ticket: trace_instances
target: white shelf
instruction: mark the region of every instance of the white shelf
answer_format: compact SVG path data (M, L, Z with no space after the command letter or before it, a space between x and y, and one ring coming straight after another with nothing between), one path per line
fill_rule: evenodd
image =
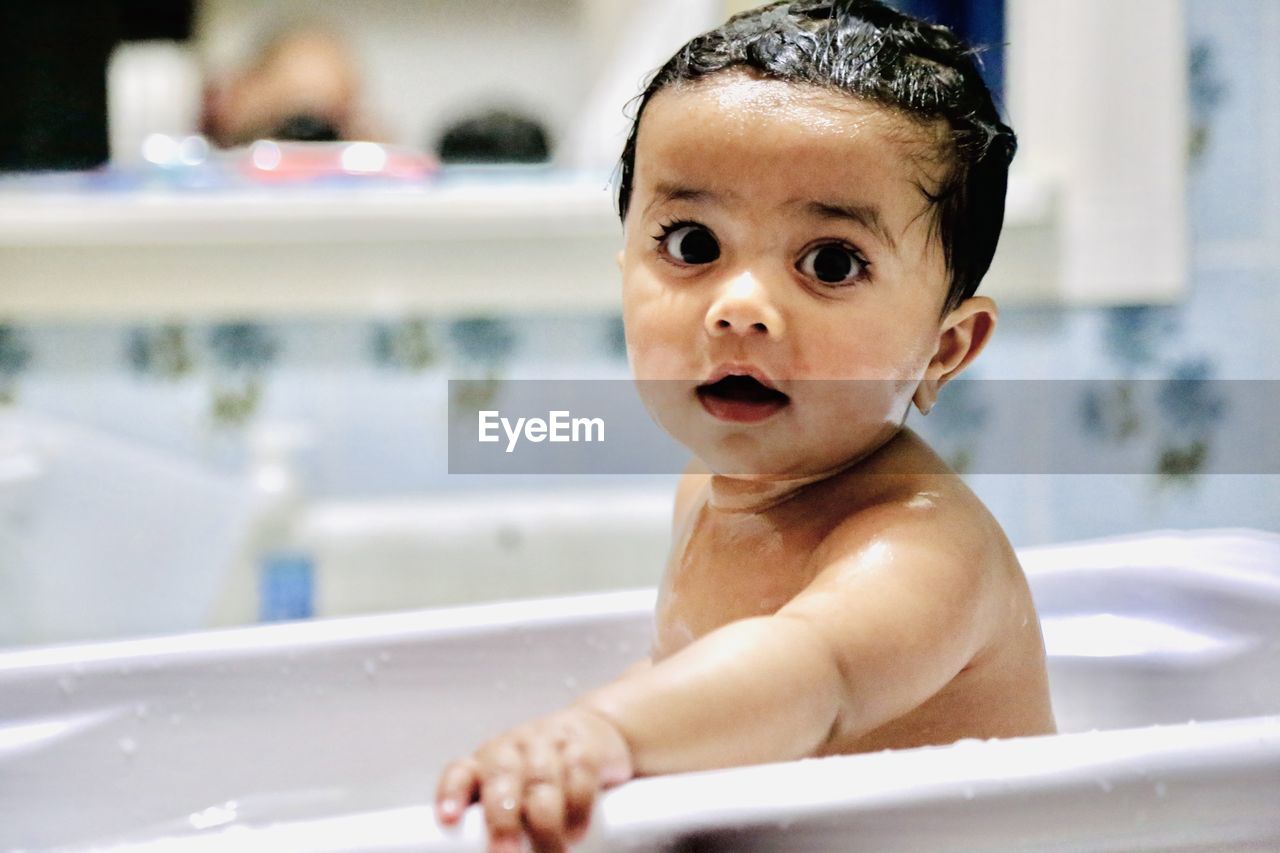
M484 236L493 228L508 236L530 229L544 236L580 234L586 231L618 231L606 177L597 182L577 181L458 184L409 189L244 189L200 193L156 190L113 194L24 191L0 192L0 248L132 245L206 245L331 242L384 243L407 239L461 239Z
M526 313L617 310L621 304L616 256L622 237L611 190L603 179L442 186L413 190L251 190L219 192L54 193L12 190L0 191L0 303L6 320L107 320L389 316L409 314ZM1006 230L998 260L984 289L1006 302L1051 296L1056 195L1042 182L1019 177L1011 185Z
M406 313L520 312L613 307L617 301L615 255L621 234L604 181L589 183L429 188L418 191L242 191L211 194L148 193L108 195L0 193L0 301L9 319L131 319L185 317L395 316Z

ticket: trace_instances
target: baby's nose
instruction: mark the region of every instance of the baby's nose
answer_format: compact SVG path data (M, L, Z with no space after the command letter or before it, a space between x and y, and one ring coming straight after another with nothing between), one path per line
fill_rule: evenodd
M782 317L772 302L767 291L753 275L745 273L730 282L717 297L708 310L705 321L706 330L712 337L733 334L753 336L762 335L774 338L780 337L784 330Z

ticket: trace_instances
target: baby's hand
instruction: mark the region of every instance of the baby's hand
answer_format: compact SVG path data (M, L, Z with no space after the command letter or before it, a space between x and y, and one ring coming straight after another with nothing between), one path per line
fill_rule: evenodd
M486 742L470 756L450 763L441 775L436 797L438 818L446 825L457 823L465 807L478 798L483 806L491 840L490 853L515 853L521 849L521 834L527 831L536 851L561 851L585 834L597 790L628 781L633 773L630 751L625 739L609 720L580 706L573 706L521 725Z

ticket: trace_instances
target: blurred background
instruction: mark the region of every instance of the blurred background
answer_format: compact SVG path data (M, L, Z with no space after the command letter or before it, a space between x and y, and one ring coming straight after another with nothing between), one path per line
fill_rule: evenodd
M656 584L663 566L674 476L465 477L447 474L448 379L628 378L615 264L622 233L613 209L613 174L642 80L687 38L754 4L721 0L118 0L3 5L0 23L0 645L69 641ZM1073 430L1099 447L1137 444L1152 462L1144 475L969 475L1017 547L1165 528L1280 527L1277 475L1205 473L1223 411L1214 382L1280 379L1280 73L1280 4L1267 0L899 0L895 5L952 26L983 47L983 68L1020 137L1000 254L983 288L1002 304L1000 331L971 374L982 379L1177 379L1162 410L1134 412L1123 397L1081 398ZM982 382L945 395L928 425L961 471L984 452Z

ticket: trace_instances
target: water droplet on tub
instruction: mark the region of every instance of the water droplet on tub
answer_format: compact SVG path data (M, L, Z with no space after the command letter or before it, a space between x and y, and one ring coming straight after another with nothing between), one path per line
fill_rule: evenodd
M188 819L194 829L207 829L228 824L235 820L237 816L238 805L237 801L229 801L223 806L212 806L200 812L192 813Z
M1162 799L1167 795L1167 785L1162 781L1155 782L1154 790L1156 797Z
M1099 778L1095 780L1100 789L1105 793L1109 793L1113 788L1112 783L1108 780L1104 778Z
M975 789L969 785L965 785L962 790L962 794L966 800L973 800L976 795Z
M135 716L140 720L146 719L149 714L149 710L148 705L144 702L140 702L135 707Z
M127 737L119 740L118 745L123 755L128 758L132 758L136 755L138 748L138 744L136 740Z
M378 670L377 662L373 658L369 658L364 661L363 666L364 671L368 677L372 678L375 677Z
M58 684L59 688L63 694L69 696L75 692L77 687L75 677L68 675L64 675L58 679Z
M568 676L564 679L564 683L567 688L574 689L578 688L578 680L572 676Z

